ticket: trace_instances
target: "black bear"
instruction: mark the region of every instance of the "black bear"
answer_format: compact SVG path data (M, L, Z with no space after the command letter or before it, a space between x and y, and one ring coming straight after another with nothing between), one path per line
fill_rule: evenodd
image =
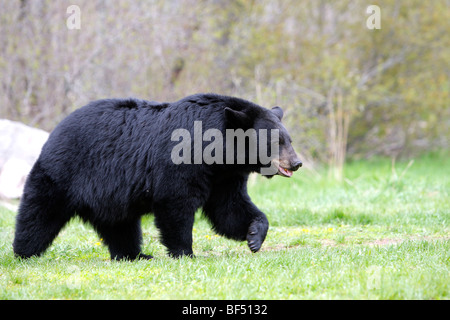
M76 215L93 226L108 247L112 259L153 258L141 252L142 233L140 224L142 215L152 213L162 241L171 256L192 255L192 231L195 213L200 207L218 234L240 241L247 240L250 251L257 252L265 239L268 228L267 217L251 201L247 191L247 181L249 173L267 171L268 178L276 174L289 177L302 165L291 145L291 138L281 122L283 111L278 107L266 109L246 100L214 94L196 94L173 103L163 103L134 99L109 99L94 101L70 114L51 133L27 179L17 218L13 248L16 256L25 258L39 255L46 250L66 223ZM261 149L278 147L269 161L261 161ZM245 134L244 147L228 142L239 140L239 135L228 135L229 131ZM191 135L191 141L180 141L184 134ZM256 145L250 141L252 137L256 137L257 150L249 150ZM199 130L207 130L203 136Z

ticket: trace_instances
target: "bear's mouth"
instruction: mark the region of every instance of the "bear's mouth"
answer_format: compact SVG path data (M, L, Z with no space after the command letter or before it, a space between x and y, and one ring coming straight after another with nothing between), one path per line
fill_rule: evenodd
M290 178L293 174L293 170L288 169L283 167L280 165L280 161L277 159L273 159L272 162L272 166L276 166L275 167L277 170L278 171L274 174Z
M278 166L278 174L279 174L286 177L291 177L293 175L293 171L290 170L282 167L280 166Z

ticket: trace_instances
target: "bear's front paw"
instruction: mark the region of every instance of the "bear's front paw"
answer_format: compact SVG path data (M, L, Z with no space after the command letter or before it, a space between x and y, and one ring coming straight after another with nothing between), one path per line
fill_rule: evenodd
M267 232L268 228L268 224L267 220L263 219L265 220L255 220L250 224L247 235L247 239L248 245L251 251L255 252L259 251L265 239Z
M177 249L175 250L169 250L169 256L176 259L179 258L186 256L187 257L191 258L195 258L195 256L193 253L192 249L187 249L183 250L181 249Z

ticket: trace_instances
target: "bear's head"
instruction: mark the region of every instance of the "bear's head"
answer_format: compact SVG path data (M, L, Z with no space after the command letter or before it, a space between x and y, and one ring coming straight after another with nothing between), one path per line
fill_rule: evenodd
M278 140L278 144L279 148L278 157L273 158L271 161L271 165L277 169L277 174L286 177L292 177L293 171L297 171L302 165L301 161L297 155L292 145L292 140L287 130L284 126L281 121L283 117L283 111L280 107L276 106L271 109L268 113L273 113L276 117L271 117L274 124L279 133Z
M237 157L243 155L246 164L252 164L253 158L255 171L259 172L269 178L275 175L280 175L284 177L291 177L294 171L298 170L303 165L292 146L292 140L287 130L284 126L281 121L283 117L283 110L278 106L268 109L254 106L238 110L227 108L225 110L227 122L233 126L235 130L242 129L246 139L245 152L237 152ZM254 136L254 143L250 142Z

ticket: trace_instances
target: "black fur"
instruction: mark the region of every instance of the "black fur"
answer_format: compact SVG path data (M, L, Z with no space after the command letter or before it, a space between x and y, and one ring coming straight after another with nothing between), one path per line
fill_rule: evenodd
M51 134L31 172L26 183L17 218L13 247L16 255L22 257L38 256L47 249L64 225L75 215L92 224L107 245L112 259L152 258L141 253L142 234L140 225L141 215L153 213L163 242L171 256L192 255L192 227L196 210L201 207L215 230L220 234L232 239L248 241L250 249L255 252L259 250L265 238L268 227L267 218L251 201L246 188L248 173L258 171L261 165L227 165L185 164L175 165L171 160L171 151L176 142L171 141L171 131L184 127L192 133L194 120L203 120L203 131L214 127L225 133L225 129L233 127L282 128L281 136L286 140L290 140L279 118L280 112L275 113L242 99L209 94L197 94L173 103L160 103L134 99L112 99L95 101L75 111L60 123ZM238 119L226 115L225 109L238 112Z

